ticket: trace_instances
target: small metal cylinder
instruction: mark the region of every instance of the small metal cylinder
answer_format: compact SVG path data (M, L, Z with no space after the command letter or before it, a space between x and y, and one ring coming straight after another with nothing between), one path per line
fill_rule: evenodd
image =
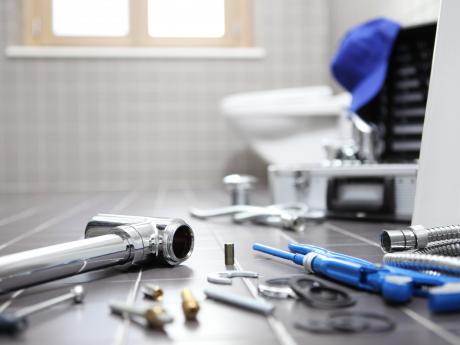
M234 264L234 244L232 243L225 243L224 247L225 255L225 265L228 266L233 266Z

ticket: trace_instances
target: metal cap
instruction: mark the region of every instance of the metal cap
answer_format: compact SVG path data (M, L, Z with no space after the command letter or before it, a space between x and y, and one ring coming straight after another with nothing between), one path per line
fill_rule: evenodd
M223 178L223 182L224 184L231 194L231 205L245 205L249 204L249 190L252 189L254 184L258 181L256 177L249 175L231 174L233 175L228 175Z

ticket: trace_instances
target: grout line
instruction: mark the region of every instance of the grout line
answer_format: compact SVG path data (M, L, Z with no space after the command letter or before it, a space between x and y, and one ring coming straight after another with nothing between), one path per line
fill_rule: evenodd
M135 199L139 197L139 192L138 190L134 190L128 194L119 201L109 212L115 214L125 209L131 204L133 203Z
M37 208L33 207L20 212L10 216L0 219L0 226L4 226L15 222L32 216L33 215L37 213Z
M455 334L441 327L430 320L424 317L410 309L406 307L400 309L408 316L429 330L436 334L448 343L452 345L460 345L460 338Z
M376 242L368 239L364 237L353 233L328 222L327 222L323 224L329 229L335 232L337 232L348 236L366 243L372 246L375 246L381 249L381 245Z
M80 203L76 206L70 209L66 212L60 214L47 220L34 228L18 236L11 240L6 242L0 246L0 251L11 245L32 235L36 234L45 230L50 227L55 225L72 216L84 209L95 203L100 199L100 197L95 199L91 202L85 201Z
M278 340L280 344L287 345L298 345L294 339L288 331L282 322L277 319L272 315L266 316L266 318L270 328L271 328ZM257 288L252 282L249 278L241 278L252 296L257 299L260 299ZM211 229L222 252L224 251L224 247L223 242L214 230L215 229ZM239 262L235 257L235 265L234 265L236 269L242 271L244 270Z
M91 203L87 204L87 201L79 204L73 208L66 212L55 217L51 218L29 231L24 233L13 239L1 245L0 246L0 250L4 249L10 245L19 241L31 235L35 234L44 230L52 226L57 224L62 221L66 218L70 217L76 213L83 209L87 206L94 204L99 198L96 197ZM12 294L10 298L4 303L0 307L0 312L2 312L8 308L12 304L13 300L25 291L25 289L21 289ZM32 214L33 214L37 211L35 210Z
M19 295L23 293L25 289L21 289L14 292L8 300L3 303L0 307L0 313L2 313L12 304L13 300L19 296Z
M143 282L147 282L152 281L152 282L159 281L176 281L189 280L193 280L197 277L189 277L185 278L158 278L144 279ZM113 280L111 281L106 282L108 283L125 283L132 282L132 280Z
M131 322L129 315L123 314L123 322L121 326L119 326L114 340L114 344L119 345L123 344L128 332L129 327ZM133 305L137 295L142 275L142 267L141 267L138 274L137 278L134 284L130 290L127 297L126 304L130 306Z
M280 344L287 345L298 345L294 339L288 331L282 322L275 318L275 317L271 315L266 318L270 328L271 328L278 340ZM258 290L248 278L243 278L242 280L252 296L255 298L260 298L258 294ZM218 235L215 231L213 227L209 229L216 240L222 252L224 252L224 246L222 241ZM196 199L194 193L189 189L185 187L184 195L192 201ZM235 257L235 266L239 271L243 270L242 266ZM282 232L280 232L282 236L288 239L288 241L297 242Z
M124 320L123 323L118 327L113 344L118 345L124 344L131 322L129 316L125 315L123 316ZM139 190L130 193L116 205L111 211L112 213L119 212L126 208L133 203L135 199L139 196ZM140 269L135 283L128 295L126 303L131 306L135 301L138 291L142 275L142 266ZM158 208L160 204L164 199L168 188L167 184L158 186L157 195L154 202L154 209Z

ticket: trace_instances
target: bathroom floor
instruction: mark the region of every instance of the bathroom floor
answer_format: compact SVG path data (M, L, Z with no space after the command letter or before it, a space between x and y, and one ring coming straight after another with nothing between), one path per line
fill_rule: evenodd
M258 271L264 279L302 273L301 267L254 253L250 248L253 243L258 242L282 248L292 241L309 243L377 262L381 261L382 253L376 239L385 224L343 221L334 221L313 225L301 235L272 228L247 225L233 225L226 219L203 221L189 218L187 210L190 206L208 208L227 205L228 199L223 191L211 190L194 190L186 186L163 186L152 192L70 194L0 194L0 256L12 253L81 238L87 221L98 212L183 218L192 225L196 236L195 249L191 258L182 265L174 268L162 268L136 269L128 272L112 269L97 271L23 290L0 297L0 311L12 311L66 292L74 284L84 284L87 294L85 302L80 305L61 304L29 318L29 328L17 337L0 336L1 344L139 344L143 343L214 344L344 344L394 344L410 342L416 344L460 344L460 333L457 314L434 316L429 314L425 300L417 299L407 306L399 307L388 306L376 295L348 289L359 302L349 310L369 311L384 314L398 323L394 331L380 334L340 335L313 334L294 328L293 324L321 317L330 312L312 309L292 300L272 301L276 306L274 317L268 318L205 299L202 291L207 286L206 277L208 273L224 270L223 242L234 242L238 269ZM137 323L109 313L108 301L133 301L137 305L148 306L152 303L144 299L138 289L145 283L158 283L165 292L163 303L175 319L174 323L166 327L164 332L152 331ZM201 302L199 321L195 323L185 323L181 308L180 290L188 286ZM218 288L249 296L255 293L257 284L255 279L235 279L232 286L215 286ZM266 194L260 193L254 202L266 203Z

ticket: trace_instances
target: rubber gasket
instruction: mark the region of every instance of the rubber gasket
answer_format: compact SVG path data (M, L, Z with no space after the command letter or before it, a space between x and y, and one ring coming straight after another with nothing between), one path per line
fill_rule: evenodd
M305 323L295 323L294 327L313 333L327 334L348 333L379 333L392 331L396 327L396 323L387 316L368 312L339 312L335 313L329 314L328 318L322 320L318 319L309 320Z
M384 315L373 313L368 312L346 311L341 312L335 312L329 315L329 320L332 327L337 328L335 327L341 323L337 321L343 318L349 320L353 320L355 321L360 319L364 321L369 325L364 331L370 333L376 333L392 331L396 327L396 323L391 319Z
M326 285L318 280L307 277L294 277L289 280L289 285L294 292L298 295L301 301L314 308L321 309L333 309L349 307L355 304L357 302L345 291Z

